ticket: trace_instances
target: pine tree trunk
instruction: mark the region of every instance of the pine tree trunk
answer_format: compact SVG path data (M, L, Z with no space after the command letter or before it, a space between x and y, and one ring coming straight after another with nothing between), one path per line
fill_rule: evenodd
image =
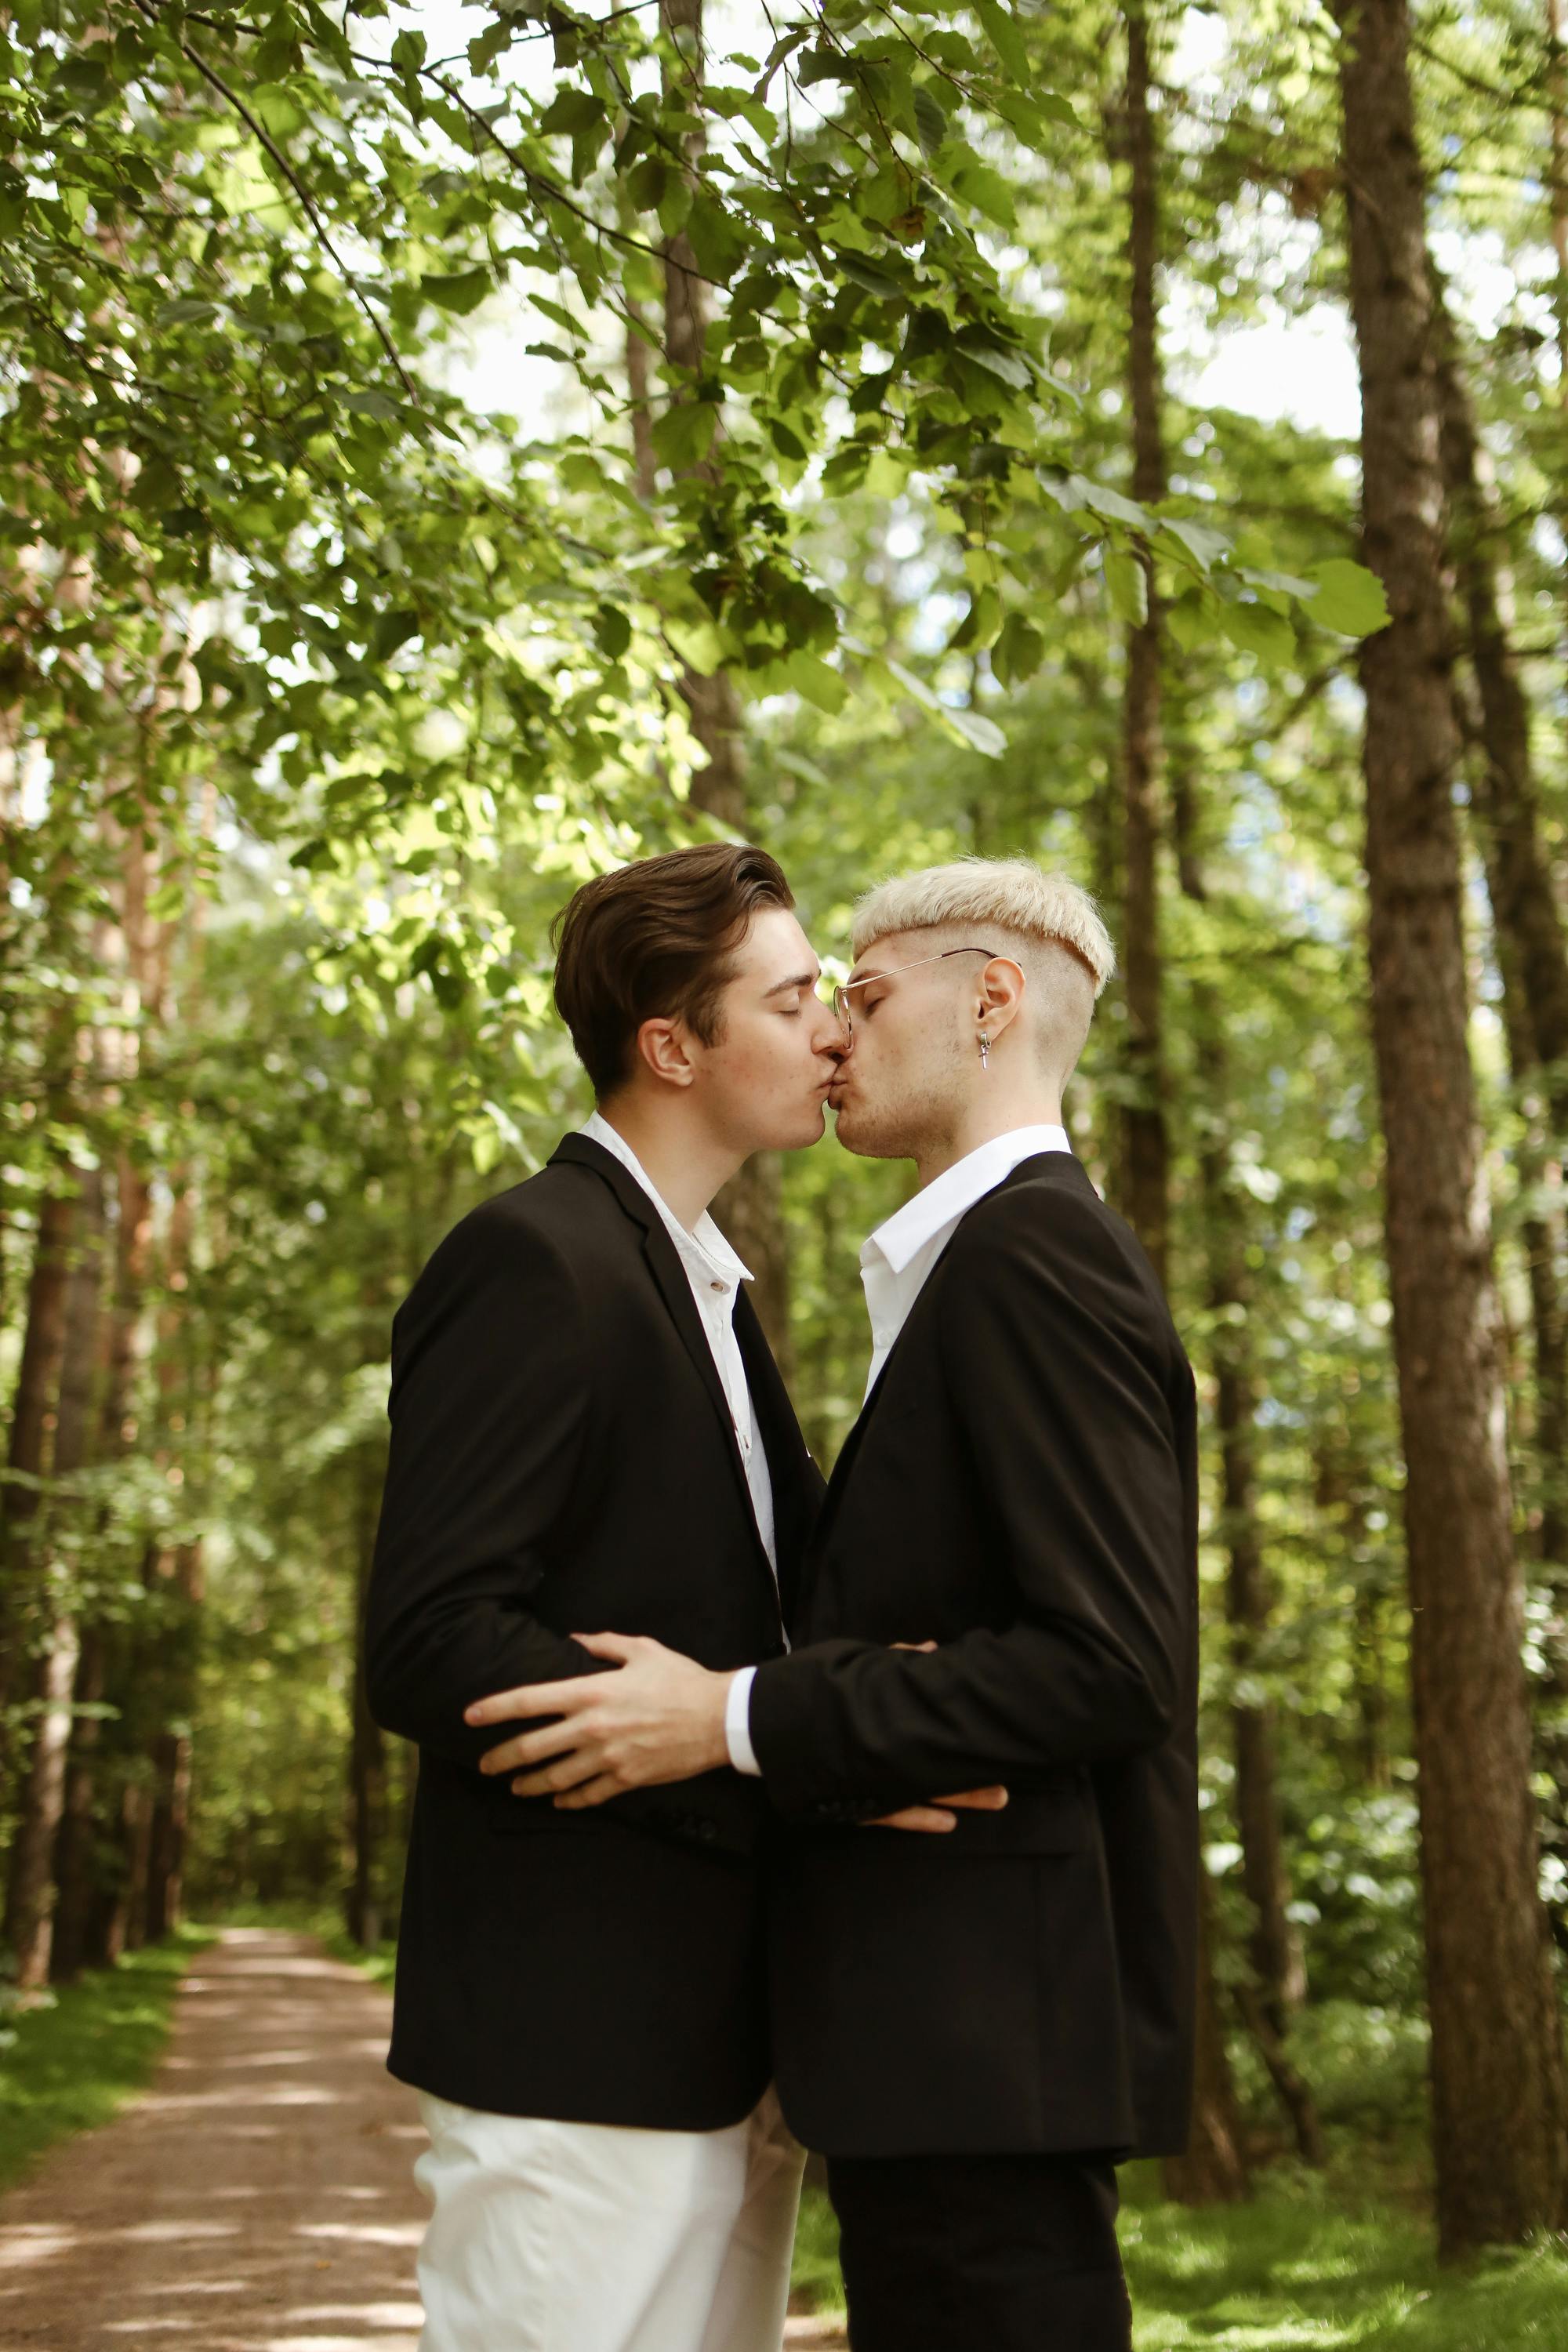
M52 1970L63 1981L88 1967L108 1965L116 1953L112 1938L124 1933L116 1866L125 1867L123 1818L115 1795L114 1768L123 1764L122 1738L96 1714L79 1712L74 1721L56 1868L59 1890ZM146 1177L122 1148L118 1159L115 1182L114 1280L106 1345L107 1364L97 1450L101 1462L119 1462L137 1444L136 1379L147 1347L145 1301L152 1254L152 1192ZM79 1708L114 1705L117 1721L136 1674L137 1645L129 1630L84 1624L78 1688Z
M1164 1099L1160 911L1157 863L1160 825L1162 628L1152 564L1142 560L1148 617L1129 632L1123 715L1122 951L1130 1095L1122 1114L1125 1209L1163 1282L1167 1252L1169 1150ZM1128 249L1130 292L1128 369L1133 456L1131 495L1142 504L1157 503L1166 493L1166 471L1163 434L1163 387L1159 350L1156 284L1160 233L1158 162L1149 98L1150 67L1147 20L1142 5L1124 9L1128 45L1126 131L1130 181Z
M1130 1067L1138 1093L1122 1116L1124 1208L1163 1285L1168 1280L1169 1152L1164 1086L1157 863L1160 818L1162 626L1152 565L1144 559L1147 618L1130 633L1123 707L1122 923ZM1149 101L1150 65L1147 22L1142 5L1124 7L1128 46L1125 131L1130 178L1127 251L1130 273L1128 376L1131 418L1134 495L1144 501L1163 497L1165 478L1156 276L1159 257L1158 161ZM1205 1884L1198 1956L1198 2027L1192 2139L1187 2156L1164 2167L1167 2193L1192 2202L1247 2193L1247 2166L1213 1961L1213 1934Z
M1531 742L1531 715L1513 650L1505 526L1491 488L1440 279L1434 269L1432 283L1437 331L1442 461L1468 657L1476 686L1475 728L1480 756L1471 795L1493 916L1512 1079L1521 1097L1535 1078L1549 1114L1550 1136L1528 1135L1520 1162L1520 1191L1539 1198L1568 1143L1568 949L1544 838ZM1521 1223L1531 1302L1536 1402L1535 1449L1542 1471L1541 1552L1561 1569L1568 1553L1568 1318L1557 1273L1557 1234L1563 1213L1560 1202L1553 1215L1533 1209Z
M25 1993L36 1992L48 1981L55 1895L53 1853L64 1805L66 1770L80 1637L70 1568L57 1555L45 1562L52 1605L50 1625L33 1685L40 1711L22 1788L7 1886L5 1936L15 1956L17 1986ZM103 1234L103 1190L100 1173L94 1169L82 1173L73 1263L68 1276L51 1473L55 1481L68 1481L88 1457L93 1418L92 1381L97 1364ZM57 1487L42 1517L45 1552L52 1551L55 1530L75 1507L69 1496Z
M1306 1993L1301 1942L1289 1914L1290 1890L1281 1829L1273 1709L1255 1690L1258 1654L1268 1633L1269 1598L1258 1521L1253 1447L1256 1393L1247 1356L1246 1287L1232 1234L1235 1205L1226 1176L1224 1149L1204 1155L1205 1207L1210 1234L1210 1305L1215 1319L1215 1418L1221 1454L1224 1538L1228 1557L1226 1611L1238 1694L1231 1707L1237 1826L1242 1851L1243 1885L1254 1919L1248 1954L1265 2016L1274 2034L1283 2038Z
M1250 2180L1238 2104L1226 2044L1213 1959L1213 1902L1205 1874L1200 1877L1199 1944L1199 1994L1197 2005L1193 2127L1187 2148L1182 2156L1163 2160L1161 2179L1167 2198L1190 2205L1240 2201L1250 2196Z
M193 1540L178 1546L165 1566L174 1610L161 1635L161 1694L165 1721L151 1738L151 1813L148 1832L144 1923L147 1940L156 1942L180 1923L192 1775L192 1744L188 1722L195 1702L202 1601L204 1595L201 1544Z
M1282 1832L1272 1709L1253 1686L1257 1658L1268 1629L1269 1596L1258 1517L1253 1435L1257 1406L1247 1318L1250 1303L1243 1228L1237 1222L1228 1139L1230 1086L1221 1005L1213 989L1200 982L1193 989L1202 1114L1209 1125L1199 1155L1221 1473L1222 1531L1228 1555L1226 1612L1237 1694L1231 1705L1236 1816L1244 1887L1254 1918L1248 1950L1253 1980L1238 1989L1237 2004L1243 2023L1259 2047L1304 2160L1318 2166L1324 2160L1324 2143L1313 2094L1285 2052L1290 2019L1306 1996L1305 1969L1300 1937L1289 1916L1290 1890ZM1173 767L1172 802L1178 876L1184 896L1203 906L1208 895L1197 844L1196 793L1184 760Z
M83 1627L74 1696L74 1710L61 1820L56 1845L55 1875L58 1889L50 1960L52 1981L72 1981L88 1962L89 1928L95 1888L98 1833L95 1817L96 1766L103 1726L95 1711L104 1697L107 1644L102 1628L89 1623Z
M51 1424L64 1350L71 1244L77 1219L76 1195L52 1190L41 1202L26 1301L25 1327L7 1450L7 1470L33 1481L45 1475L50 1455ZM32 1531L40 1498L37 1486L5 1484L0 1487L0 1761L15 1769L3 1711L24 1679L20 1647L26 1637Z
M1421 169L1413 114L1405 0L1337 0L1352 309L1362 373L1364 551L1387 591L1392 624L1363 645L1373 1028L1386 1145L1386 1238L1406 1477L1405 1517L1412 1611L1412 1687L1419 1785L1439 2240L1445 2253L1523 2237L1563 2220L1565 2164L1562 2056L1545 1915L1539 1899L1520 1572L1514 1557L1491 1251L1468 1047L1459 848L1452 799L1458 753L1450 688L1436 378Z

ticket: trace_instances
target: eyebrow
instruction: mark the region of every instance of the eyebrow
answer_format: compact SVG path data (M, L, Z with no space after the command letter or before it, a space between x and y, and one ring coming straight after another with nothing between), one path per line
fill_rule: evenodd
M784 992L815 988L821 977L820 968L816 971L792 976L774 984L764 992L764 1001Z

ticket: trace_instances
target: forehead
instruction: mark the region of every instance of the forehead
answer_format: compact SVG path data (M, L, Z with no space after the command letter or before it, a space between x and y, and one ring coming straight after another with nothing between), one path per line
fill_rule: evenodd
M856 959L850 976L852 980L868 979L874 975L890 971L932 952L933 936L930 931L907 931L883 935L865 949Z
M761 908L753 918L742 941L734 951L733 966L736 978L759 979L765 984L797 975L816 975L819 970L817 960L794 911L775 906Z

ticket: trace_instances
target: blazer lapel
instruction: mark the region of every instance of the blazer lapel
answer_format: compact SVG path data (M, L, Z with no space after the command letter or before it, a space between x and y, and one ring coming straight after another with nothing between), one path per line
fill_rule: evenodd
M563 1139L551 1158L585 1164L609 1183L625 1213L641 1228L644 1254L650 1274L718 1416L742 1496L755 1549L773 1590L774 1578L756 1528L754 1509L728 1399L692 1292L689 1277L656 1206L631 1171L591 1138L572 1134Z
M802 1561L825 1484L807 1449L786 1389L751 1299L743 1293L736 1307L735 1327L757 1424L757 1433L767 1460L773 1500L775 1551L781 1607L786 1624L796 1601Z
M822 1508L814 1529L803 1573L797 1606L804 1606L813 1574L826 1549L826 1540L877 1406L887 1387L889 1374L911 1329L932 1299L939 1273L965 1218L992 1193L986 1192L961 1217L936 1259L837 1459ZM1060 1177L1067 1184L1094 1187L1073 1154L1047 1151L1018 1163L991 1192L1043 1175Z

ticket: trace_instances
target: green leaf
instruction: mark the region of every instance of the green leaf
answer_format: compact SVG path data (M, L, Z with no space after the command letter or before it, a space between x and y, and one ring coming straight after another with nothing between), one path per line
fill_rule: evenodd
M1085 477L1076 475L1069 478L1065 487L1071 499L1064 498L1060 501L1069 512L1078 504L1085 505L1103 518L1121 522L1134 530L1145 531L1151 528L1152 519L1143 508L1110 487ZM1045 486L1059 495L1059 487L1047 480Z
M651 429L651 442L659 461L677 472L696 466L705 457L714 439L718 420L718 409L712 403L688 401L675 404L655 421Z
M605 121L606 110L602 100L589 91L568 88L558 92L538 121L538 129L545 134L566 133L574 136Z
M1017 90L998 89L992 98L996 110L1025 143L1036 152L1050 153L1060 145L1052 134L1058 127L1079 131L1083 127L1070 101L1055 92L1039 89L1028 95Z
M1310 619L1341 634L1361 639L1389 625L1391 616L1381 581L1371 571L1347 559L1336 558L1319 562L1311 572L1318 592L1303 608Z
M1296 653L1295 634L1288 619L1259 602L1222 602L1218 609L1221 623L1233 643L1270 667L1289 661Z
M913 103L915 124L921 146L928 156L934 155L946 141L949 126L948 117L932 93L923 86L915 92Z
M942 714L948 725L967 745L987 757L999 757L1006 749L1006 739L1001 728L984 714L969 708L951 708L944 705Z
M690 184L683 175L670 175L661 194L657 209L660 228L667 238L674 238L685 226L692 207L692 192Z
M1224 534L1186 519L1161 518L1160 529L1178 541L1205 572L1229 551L1230 542Z
M632 628L628 616L616 606L601 605L595 616L594 626L595 641L610 660L617 662L626 652L631 643Z
M851 252L846 251L837 256L843 276L878 298L900 301L907 299L908 289L894 278Z
M458 315L466 315L475 310L493 288L494 280L489 269L481 267L453 274L434 274L422 277L419 282L422 298L442 310Z
M1016 226L1016 214L1012 187L1000 173L976 158L965 161L952 173L950 183L953 191L964 203L973 205L988 218L1009 230Z
M803 651L795 651L779 667L786 683L815 707L828 714L836 713L845 706L848 692L847 682L838 671L816 656Z
M1033 372L1026 358L1021 352L994 343L967 340L956 347L961 355L975 362L1015 390L1026 391L1033 382Z
M748 245L742 231L721 204L707 194L700 194L693 204L685 227L698 268L705 276L721 283L727 282L746 258Z
M371 638L370 657L374 662L384 662L403 645L421 634L421 623L418 615L410 609L384 613L378 618Z
M348 411L384 422L396 419L400 413L397 404L385 394L374 388L352 392L342 395L342 404Z
M993 47L1006 71L1020 87L1027 89L1030 83L1032 69L1028 47L1012 8L995 0L974 0L975 13Z
M991 652L991 665L1001 684L1010 688L1018 685L1037 670L1045 654L1046 641L1042 631L1019 613L1010 613Z
M1138 558L1124 551L1107 547L1102 557L1107 588L1112 606L1119 618L1131 627L1142 627L1148 618L1147 578L1143 564Z

